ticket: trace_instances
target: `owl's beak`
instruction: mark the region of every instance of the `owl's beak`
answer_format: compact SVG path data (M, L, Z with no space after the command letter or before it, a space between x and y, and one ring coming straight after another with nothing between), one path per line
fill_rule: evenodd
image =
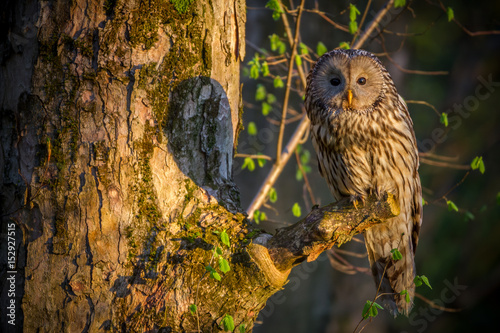
M347 96L348 106L351 107L353 95L351 90L349 88L347 91Z

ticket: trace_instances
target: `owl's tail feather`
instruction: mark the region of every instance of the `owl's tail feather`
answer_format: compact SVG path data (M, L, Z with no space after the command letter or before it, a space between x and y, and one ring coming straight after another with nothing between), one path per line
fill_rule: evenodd
M376 300L381 302L387 310L388 309L393 316L397 316L399 314L403 314L407 316L412 309L415 289L413 285L405 287L398 287L404 285L401 278L392 279L391 277L394 277L395 265L392 264L392 258L386 258L389 260L380 260L373 264L371 268L375 281L379 296ZM402 290L406 290L402 295L400 294ZM401 290L398 292L395 290Z
M387 248L383 256L378 256L373 250L368 241L366 242L372 271L378 292L378 297L376 301L383 304L386 309L388 309L393 316L400 314L408 315L412 308L415 290L414 279L415 273L413 249L406 241L407 237L404 238L397 247L403 257L398 260L394 260L391 252Z

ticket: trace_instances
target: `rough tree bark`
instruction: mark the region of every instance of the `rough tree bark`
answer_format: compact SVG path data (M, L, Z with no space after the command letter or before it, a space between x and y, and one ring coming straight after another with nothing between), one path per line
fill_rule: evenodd
M346 241L372 224L398 214L390 195L380 202L373 198L356 210L346 202L316 210L294 227L278 232L274 237L252 230L240 208L237 190L232 182L231 170L234 145L240 125L239 64L244 55L245 3L241 0L155 0L143 1L95 0L13 1L2 4L0 67L0 144L2 231L2 311L15 299L15 329L30 332L160 331L165 332L221 331L226 313L232 317L236 326L250 332L255 319L269 297L283 287L291 268L304 260L313 260L322 250ZM16 261L9 267L7 234L11 223L15 223ZM14 275L15 298L7 295L11 285L4 277ZM219 257L229 261L230 271L224 274L219 267ZM13 330L8 316L2 315L1 327ZM209 265L222 277L220 282L205 268ZM193 304L198 307L194 315L188 307ZM230 245L220 236L228 233Z

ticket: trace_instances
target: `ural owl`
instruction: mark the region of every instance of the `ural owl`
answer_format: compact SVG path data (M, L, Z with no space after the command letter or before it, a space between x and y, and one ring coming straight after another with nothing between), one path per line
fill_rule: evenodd
M393 194L400 206L400 215L366 230L364 236L371 268L378 289L380 283L381 300L394 316L398 313L408 314L413 304L415 271L414 258L422 216L422 202L421 187L418 171L418 153L412 121L404 101L398 94L391 77L378 58L365 50L334 50L320 57L308 76L305 103L306 110L311 122L311 137L317 154L319 169L335 199L349 197L353 200L363 200L370 194L380 195L386 192ZM397 248L402 255L402 259L393 261L391 250ZM410 302L405 302L406 295L399 295L405 289L410 297Z

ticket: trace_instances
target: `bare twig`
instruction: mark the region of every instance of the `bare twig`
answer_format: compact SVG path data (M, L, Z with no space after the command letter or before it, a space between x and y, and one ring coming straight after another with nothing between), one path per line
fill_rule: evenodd
M427 106L433 109L439 118L441 116L438 110L431 104L425 101L413 100L406 100L405 102L408 104L418 104Z
M350 45L352 45L355 41L358 36L362 26L363 26L365 20L369 9L371 4L371 0L368 0L366 7L361 20L359 24L359 28L358 29L353 37L353 38Z
M298 126L287 145L283 151L279 163L274 164L270 172L247 210L247 213L250 219L253 218L253 214L264 202L266 198L268 193L272 186L276 181L289 159L292 155L297 145L300 141L303 135L309 127L310 122L308 118L304 116Z
M456 23L458 27L459 27L467 34L472 37L484 35L493 35L500 34L500 30L479 31L473 32L469 30L463 25L455 18L451 19ZM439 1L439 4L442 10L446 13L447 9L441 1Z
M459 312L463 310L459 308L450 308L441 306L434 302L428 299L422 295L418 293L415 293L415 296L428 304L433 308L438 309L442 311L449 312Z
M468 165L464 165L448 163L446 162L436 161L420 157L420 162L426 164L434 166L443 167L461 170L470 170L472 166Z
M387 261L386 265L385 265L383 273L380 279L379 285L378 285L376 293L374 298L370 306L367 310L367 312L369 312L371 308L379 297L384 295L385 294L380 294L380 289L386 272L387 266L388 268L389 261ZM366 319L362 317L362 318L354 330L354 332L356 332L359 326L359 325ZM364 329L366 325L361 328L361 330L357 333L359 333Z
M455 189L462 184L470 173L470 169L469 171L467 171L462 179L456 184L451 188L444 194L440 197L434 200L432 203L435 203L439 201L440 200L444 200L445 202L447 201L446 196L449 194Z
M301 120L304 116L304 114L300 113L301 114L297 113L296 115L286 120L285 123L287 125L295 122ZM272 124L277 126L281 124L281 122L280 121L269 118L268 117L268 122Z
M277 152L276 163L279 163L281 158L281 153L283 141L284 132L286 116L287 115L289 98L290 91L292 79L292 75L297 49L301 18L302 13L302 9L304 5L305 0L301 0L301 3L298 8L298 15L296 20L295 33L294 39L292 43L291 56L290 56L286 87L284 100L282 112L281 122L279 132L277 146Z
M358 40L352 47L352 48L357 49L361 47L366 41L373 31L379 24L380 22L390 9L393 6L394 0L389 0L386 4L379 12L375 18L369 26Z
M459 160L459 156L458 155L456 156L450 157L452 156L444 156L431 153L427 152L420 152L419 155L421 157L426 157L431 158L436 160L452 162L456 162Z
M268 156L269 155L251 154L242 154L238 153L237 155L236 153L234 157L247 158L255 159L259 159L272 160L272 157Z
M338 24L329 18L328 17L325 12L319 11L319 9L304 9L304 11L317 14L326 21L333 26L338 29L345 32L349 32L349 30L346 26Z
M281 19L282 17L284 27L288 38L289 44L292 48L294 41L292 38L293 34L291 30L287 15L286 17L286 14L282 14ZM305 74L303 70L300 66L297 66L298 73L302 83L304 89L305 89L306 83L306 78ZM301 7L302 12L304 9L302 5ZM294 59L291 60L294 61Z
M345 250L338 248L339 249L332 250L332 251L349 256L359 258L364 258L368 255L366 251L362 253L360 253L352 251Z
M385 43L381 43L384 50L386 56L389 61L397 68L401 71L405 73L411 74L426 75L447 75L450 73L447 71L430 71L414 70L406 69L402 67L395 61L392 58L387 51L385 45Z
M316 201L311 187L306 173L304 169L300 160L300 157L296 149L295 152L295 153L297 164L302 175L312 204L313 206L316 205Z
M342 257L338 254L340 249L333 249L333 248L327 253L332 256L342 265L347 269L347 268L351 270L350 272L344 271L345 273L350 274L354 274L357 272L371 275L371 272L369 268L365 267L359 267L355 266Z

